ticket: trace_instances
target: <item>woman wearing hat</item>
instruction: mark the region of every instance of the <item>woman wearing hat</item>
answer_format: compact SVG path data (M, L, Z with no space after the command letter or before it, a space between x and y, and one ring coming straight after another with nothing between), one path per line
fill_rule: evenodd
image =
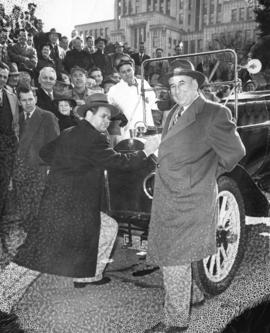
M24 244L20 249L13 262L30 269L46 273L71 277L75 278L74 287L83 287L89 284L101 284L108 283L111 279L103 277L103 272L111 252L117 233L117 223L102 211L102 195L104 168L124 169L139 168L147 161L147 156L155 151L158 146L158 140L154 137L149 137L146 142L144 151L138 151L127 154L116 153L110 146L105 132L109 126L110 118L116 116L119 112L117 108L109 104L105 94L95 93L87 98L86 104L79 107L77 113L84 118L78 125L62 132L58 138L43 148L40 153L41 158L51 166L44 195L40 207L39 215L33 228L29 233Z
M62 131L67 128L78 125L79 118L76 117L73 112L73 109L76 105L76 101L67 97L63 96L64 97L59 97L53 101L56 105L57 110L56 115L57 119L58 117L60 131Z

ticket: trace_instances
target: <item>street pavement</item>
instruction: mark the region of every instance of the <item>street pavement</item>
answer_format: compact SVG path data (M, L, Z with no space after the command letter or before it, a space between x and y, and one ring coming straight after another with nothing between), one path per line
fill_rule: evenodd
M145 262L137 255L135 250L122 248L122 239L120 237L113 257L115 261L108 266L106 273L113 280L108 284L101 286L90 286L80 289L75 289L71 278L61 277L44 274L39 275L37 279L33 281L33 277L22 274L21 281L18 277L10 295L10 302L13 306L13 310L18 316L26 332L39 333L129 333L143 332L147 328L154 325L162 319L162 306L164 293L162 285L162 277L159 270L143 277L134 277L131 273L145 267ZM192 308L190 325L187 333L219 333L225 328L228 322L246 309L255 305L266 295L270 295L269 264L269 231L268 220L260 219L248 226L249 233L247 247L243 261L231 285L224 293L206 300L205 304L198 308ZM30 285L26 289L28 277Z

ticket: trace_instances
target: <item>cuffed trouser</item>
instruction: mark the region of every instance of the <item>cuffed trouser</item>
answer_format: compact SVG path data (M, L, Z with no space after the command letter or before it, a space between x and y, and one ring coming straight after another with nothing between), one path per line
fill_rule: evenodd
M105 213L101 212L101 226L99 240L97 260L96 273L94 277L88 278L80 278L72 279L76 282L93 282L101 280L103 276L103 272L107 264L117 236L118 230L118 225L116 221Z
M205 298L203 294L196 284L194 280L192 281L191 263L186 265L172 266L162 266L164 287L165 291L164 316L164 323L167 326L176 326L183 327L188 326L189 322L190 310L190 305L201 301Z

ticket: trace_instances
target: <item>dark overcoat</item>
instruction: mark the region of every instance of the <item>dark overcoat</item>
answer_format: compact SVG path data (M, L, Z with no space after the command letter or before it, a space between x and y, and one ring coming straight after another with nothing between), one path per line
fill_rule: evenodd
M245 150L235 126L231 119L231 113L227 108L219 104L207 101L199 96L188 108L174 126L168 131L169 124L176 107L172 109L167 118L161 143L159 148L158 165L156 175L148 242L148 251L149 261L161 266L170 266L186 264L202 259L216 252L216 237L217 211L216 207L217 191L216 177L219 164L227 170L231 170L244 155Z
M113 168L119 169L136 168L141 167L147 160L146 155L141 151L128 154L117 153L109 147L109 143L105 135L99 132L85 120L81 120L78 125L63 131L57 139L43 148L40 154L45 161L51 164L51 169L41 204L38 218L15 259L15 262L28 268L46 273L75 277L90 277L95 275L100 225L100 216L104 169Z

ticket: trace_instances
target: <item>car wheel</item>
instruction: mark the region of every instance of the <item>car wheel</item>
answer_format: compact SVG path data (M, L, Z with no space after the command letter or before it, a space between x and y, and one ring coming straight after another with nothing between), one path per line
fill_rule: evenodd
M242 195L235 181L229 177L223 176L218 181L218 185L219 191L217 203L219 206L219 214L216 237L217 247L217 252L213 255L192 264L193 276L200 289L207 295L216 295L221 293L227 289L234 277L244 255L246 242L245 211L244 203Z

